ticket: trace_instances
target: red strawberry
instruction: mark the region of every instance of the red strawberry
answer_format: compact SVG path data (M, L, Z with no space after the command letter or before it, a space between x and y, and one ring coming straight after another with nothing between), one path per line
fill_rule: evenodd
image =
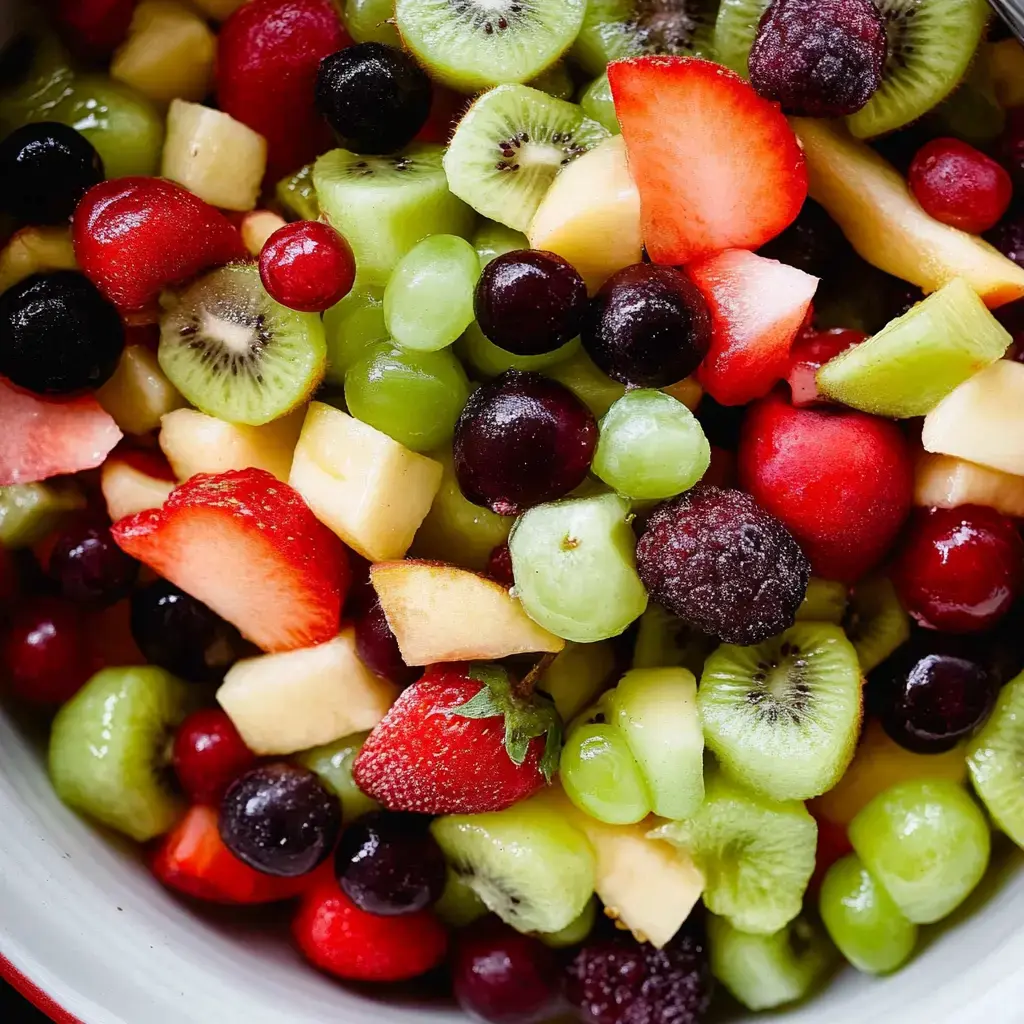
M626 144L631 171L640 192L644 242L653 262L677 266L730 248L756 249L780 233L796 218L807 195L807 175L802 150L778 105L760 98L746 81L717 64L692 57L644 56L611 63L608 72L615 108Z
M816 375L821 366L843 352L866 339L867 335L852 329L837 328L820 332L808 330L801 334L791 349L787 379L790 388L792 404L797 407L822 404L829 404L830 400L821 395L817 386Z
M123 436L113 420L92 395L65 400L50 400L18 390L0 377L0 486L39 481L58 475L69 474L99 466Z
M218 43L217 68L217 99L219 108L264 136L268 145L267 180L273 182L298 168L332 147L332 132L315 107L315 83L320 60L350 44L332 0L251 0L233 13L221 27Z
M338 634L342 606L350 577L346 550L338 538L317 520L298 493L262 469L247 469L215 475L198 474L174 490L162 508L145 511L118 521L111 532L122 549L207 605L238 628L245 637L267 651L284 651L326 642Z
M444 959L447 949L447 933L432 912L425 911L399 916L378 916L360 909L344 894L333 879L328 878L310 888L304 897L292 926L294 938L301 951L318 968L347 980L375 982L396 982L414 978L438 966Z
M56 21L63 37L80 55L91 58L108 57L127 35L136 0L59 0L56 11Z
M738 454L739 484L788 527L809 558L816 576L851 583L873 568L885 556L910 512L913 492L913 463L909 444L896 423L844 408L796 409L778 393L773 394L750 407L743 426Z
M73 236L76 258L83 271L109 300L125 311L140 310L157 297L163 288L186 280L211 267L249 257L238 231L220 212L178 184L157 178L129 177L102 182L90 189L80 201L73 218Z
M150 863L153 873L167 887L198 899L223 904L260 904L290 899L300 894L310 886L312 880L309 876L285 879L267 875L257 871L236 858L219 836L217 811L211 807L193 806L175 829L162 840Z
M688 274L704 295L712 316L712 339L709 351L699 369L698 377L707 392L723 405L740 405L765 395L786 373L791 345L806 318L819 279L790 266L743 250L733 248L687 268Z
M431 814L472 813L500 810L536 793L558 766L558 720L552 706L540 698L516 697L505 669L489 664L449 664L431 666L417 683L407 689L367 739L352 768L357 786L389 809Z

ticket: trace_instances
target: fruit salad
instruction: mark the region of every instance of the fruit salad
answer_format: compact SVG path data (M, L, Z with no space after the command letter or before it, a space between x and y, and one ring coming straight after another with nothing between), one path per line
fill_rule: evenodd
M58 0L25 8L0 65L0 691L4 703L49 725L48 775L69 812L134 839L157 884L196 906L279 904L309 965L340 980L389 988L424 978L484 1024L697 1024L731 1003L759 1012L814 998L840 967L877 976L900 970L1024 831L1024 193L1024 48L980 0Z

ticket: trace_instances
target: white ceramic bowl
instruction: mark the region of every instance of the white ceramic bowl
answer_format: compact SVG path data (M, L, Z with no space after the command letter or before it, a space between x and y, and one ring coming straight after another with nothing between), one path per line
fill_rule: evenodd
M456 1024L460 1017L446 1007L405 996L400 1001L342 987L307 967L288 944L282 923L257 912L257 918L226 913L202 917L164 891L150 876L134 850L88 825L60 804L49 786L41 755L41 737L0 709L0 972L61 1024L283 1024ZM785 1024L1019 1024L1024 1020L1024 857L1001 842L989 877L969 904L940 930L926 930L918 957L890 980L870 980L847 971L825 992L798 1009L760 1019Z

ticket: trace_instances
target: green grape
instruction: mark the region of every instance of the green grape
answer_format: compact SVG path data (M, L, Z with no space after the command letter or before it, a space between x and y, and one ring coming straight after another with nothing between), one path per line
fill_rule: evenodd
M487 913L487 907L473 889L464 882L449 868L444 890L439 900L435 903L433 910L440 920L450 928L464 928Z
M659 500L680 494L698 482L710 466L710 446L699 423L687 407L669 395L657 390L637 389L629 391L612 405L600 422L600 435L592 466L595 475L625 496L635 499Z
M359 789L352 776L352 766L369 733L365 732L352 735L323 746L313 748L295 755L297 763L315 773L328 790L338 797L341 802L344 822L349 823L362 815L379 808L379 804Z
M567 738L562 751L559 772L564 790L575 805L595 819L611 824L632 824L645 818L652 810L651 798L641 770L623 734L612 724L584 724L573 730Z
M849 838L857 854L906 918L917 924L933 923L947 916L970 894L984 875L990 856L991 839L987 823L979 808L959 784L942 780L901 782L880 794L858 813L849 826Z
M529 241L525 235L500 223L484 219L477 229L473 239L473 244L479 258L482 268L497 256L513 251L530 248Z
M470 386L462 367L451 352L411 352L385 344L373 347L355 361L345 375L345 400L351 415L380 430L414 451L427 452L451 440L457 419L470 394Z
M596 366L585 352L579 350L573 357L549 367L544 370L545 375L560 382L575 394L593 413L598 419L602 418L612 405L625 394L625 386L607 376Z
M0 547L11 549L29 547L56 529L69 514L85 507L86 499L73 484L56 484L51 481L12 485L0 487Z
M383 289L372 286L356 286L339 302L325 312L323 319L328 350L328 367L325 380L329 383L343 385L345 374L350 366L371 347L388 341L389 337L384 320L383 305Z
M567 500L534 507L518 519L510 534L509 543L516 586L515 591L528 615L547 629L568 640L585 644L619 635L647 608L647 594L635 569L636 538L629 524L629 505L616 495L607 494L589 498Z
M580 349L580 339L573 339L553 351L534 356L519 356L497 346L486 337L474 320L454 346L456 354L475 373L484 378L496 377L510 369L525 371L538 371L546 369L574 356Z
M607 73L607 71L591 83L584 91L580 97L579 104L586 115L604 126L614 135L621 134L621 128L616 114Z
M918 928L903 915L889 896L856 855L849 855L832 865L823 881L819 897L819 905L821 917L833 941L849 962L859 970L873 974L887 973L895 970L907 961L916 946Z
M557 949L572 947L582 944L589 936L596 924L598 912L598 906L596 898L592 897L582 912L571 924L557 932L551 933L535 933L537 938L547 946Z
M706 658L718 647L718 642L690 626L657 604L651 603L640 620L632 662L633 669L650 668L683 667L688 669L697 677L701 676Z
M574 91L574 82L564 63L557 63L547 69L529 83L530 87L546 93L556 98L567 101L572 99Z
M358 43L377 42L401 48L401 39L394 23L394 0L345 0L343 14L344 23L353 40Z
M15 83L9 83L0 94L0 132L4 135L28 122L48 120L51 110L70 94L74 77L68 54L55 35L44 32L29 32L23 38L24 42L13 44L10 59L17 59L15 51L23 45L31 48L28 58L28 65Z
M433 352L446 348L458 339L474 319L474 292L480 272L480 262L475 250L467 241L454 235L433 235L420 242L401 258L388 281L384 294L384 315L388 330L395 342L404 348L424 352Z
M551 697L562 720L571 721L604 690L616 666L615 650L608 640L595 643L582 644L568 643L537 681L537 689Z
M303 220L317 220L320 215L319 201L312 180L313 164L307 164L291 175L281 180L276 187L275 194L286 215Z

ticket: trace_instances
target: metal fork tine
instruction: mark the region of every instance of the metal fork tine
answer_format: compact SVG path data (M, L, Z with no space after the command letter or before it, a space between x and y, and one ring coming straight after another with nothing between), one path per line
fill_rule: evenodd
M989 0L990 5L996 10L1021 42L1024 43L1024 0Z

